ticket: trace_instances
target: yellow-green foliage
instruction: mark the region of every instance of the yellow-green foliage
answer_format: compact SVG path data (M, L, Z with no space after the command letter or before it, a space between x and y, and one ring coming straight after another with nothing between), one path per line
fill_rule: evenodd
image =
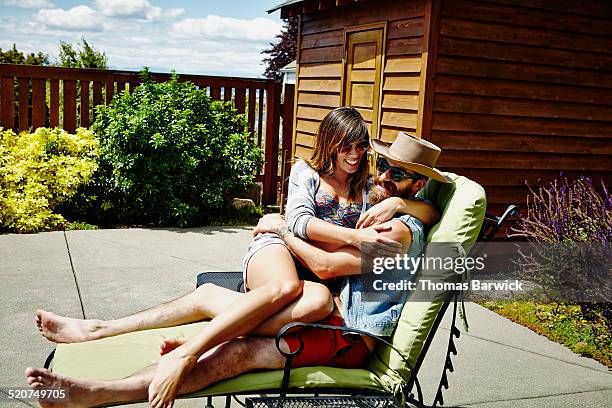
M18 135L11 130L3 131L0 127L0 229L18 232L35 232L59 227L65 223L65 219L59 214L53 212L56 205L64 202L73 196L80 187L90 181L98 166L99 142L92 132L86 129L79 128L75 134L70 134L60 129L39 128L33 133L22 133Z

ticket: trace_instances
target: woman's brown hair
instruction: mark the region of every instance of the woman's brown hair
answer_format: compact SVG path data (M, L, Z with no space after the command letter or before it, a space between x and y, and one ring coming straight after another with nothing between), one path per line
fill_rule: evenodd
M338 152L342 146L369 139L368 131L366 125L358 111L351 107L339 107L328 113L322 121L317 132L313 153L309 163L312 168L320 174L324 174L330 176L335 172L335 166ZM349 200L354 201L366 187L369 173L369 163L367 158L367 154L364 154L359 164L357 171L349 176Z

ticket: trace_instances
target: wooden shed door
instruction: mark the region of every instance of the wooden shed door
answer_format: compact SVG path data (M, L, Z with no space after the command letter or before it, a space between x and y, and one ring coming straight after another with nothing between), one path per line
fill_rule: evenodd
M382 64L384 30L381 28L363 31L351 32L346 32L346 64L345 79L343 85L343 105L352 106L358 110L369 125L370 137L378 139L379 104L381 68Z

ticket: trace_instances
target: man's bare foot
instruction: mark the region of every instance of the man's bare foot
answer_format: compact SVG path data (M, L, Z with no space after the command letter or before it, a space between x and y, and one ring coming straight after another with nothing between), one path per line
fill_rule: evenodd
M164 355L170 352L184 344L187 340L188 339L182 338L175 338L173 339L169 339L163 340L160 346L160 355Z
M46 369L28 368L25 371L28 383L32 389L54 388L55 389L66 389L68 397L67 401L51 402L39 401L40 405L44 408L71 408L90 407L98 404L93 398L92 390L95 385L93 381L85 380L75 380L67 378L51 372Z
M35 322L39 330L44 337L53 342L60 343L73 343L93 340L101 338L99 331L101 327L99 320L88 320L76 319L60 316L53 313L42 310L37 310Z

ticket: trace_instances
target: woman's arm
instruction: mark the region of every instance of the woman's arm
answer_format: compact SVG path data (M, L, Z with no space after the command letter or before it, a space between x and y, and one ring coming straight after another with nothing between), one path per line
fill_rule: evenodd
M310 240L331 244L337 244L341 246L349 245L360 249L363 242L387 242L391 241L383 237L380 233L387 229L374 226L362 229L355 229L343 227L322 220L317 218L313 218L308 222L307 229L307 233Z
M397 213L410 215L420 220L425 225L429 226L438 222L441 215L439 210L432 204L426 200L414 199L406 199L398 197L390 197L373 206L362 215L357 223L356 228L365 228L377 224L383 223L391 219Z
M301 238L308 239L307 230L307 225L311 219L316 218L316 211L315 196L319 181L318 175L306 162L299 160L292 167L289 179L287 201L285 216L289 229L297 236Z
M391 229L388 225L375 225L371 227L358 230L339 226L319 219L315 217L311 217L308 222L308 232L309 240L325 244L326 249L337 248L349 245L361 250L361 243L373 243L375 242L387 244L391 247L399 247L401 244L386 237L383 233ZM285 220L278 214L267 214L261 218L253 231L253 237L261 233L265 233L269 232L279 234L281 227L285 224Z

